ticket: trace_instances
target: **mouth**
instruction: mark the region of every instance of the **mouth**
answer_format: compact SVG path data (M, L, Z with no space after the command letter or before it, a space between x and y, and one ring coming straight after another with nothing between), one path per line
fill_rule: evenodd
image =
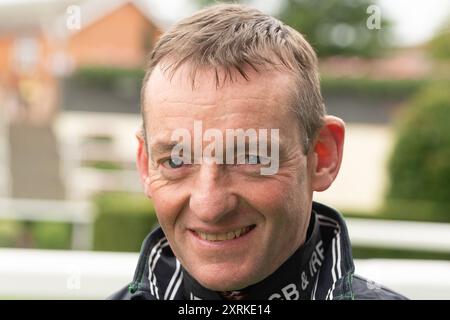
M226 232L222 233L209 233L200 231L192 230L194 234L203 240L214 242L218 242L236 239L242 237L247 234L257 226L255 225L252 225L240 228Z

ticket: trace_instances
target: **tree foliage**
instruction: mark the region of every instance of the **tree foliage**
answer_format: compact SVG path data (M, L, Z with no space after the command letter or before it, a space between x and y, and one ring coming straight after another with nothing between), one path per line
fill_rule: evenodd
M385 17L380 7L374 5L374 0L283 0L281 12L275 13L279 19L302 33L315 49L319 56L342 55L375 56L381 55L391 37L391 24ZM235 1L197 0L201 6L217 3L237 3L252 4L247 0Z
M421 91L411 102L405 110L399 128L397 138L389 164L390 187L387 196L387 201L402 202L413 209L404 211L413 211L422 206L428 209L422 210L424 215L438 215L444 212L449 220L450 218L448 210L450 207L450 93L447 85L435 85Z
M314 47L319 56L342 55L376 56L381 54L387 43L390 37L390 28L391 24L384 16L380 8L374 5L373 1L369 0L285 0L285 6L280 15L280 19L302 33Z

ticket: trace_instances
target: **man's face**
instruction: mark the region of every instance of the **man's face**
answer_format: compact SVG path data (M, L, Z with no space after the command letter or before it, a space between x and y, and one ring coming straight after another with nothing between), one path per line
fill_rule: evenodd
M275 271L304 242L310 215L312 196L311 178L313 170L313 155L303 155L302 139L296 116L288 109L290 88L293 84L293 78L288 72L268 71L257 73L248 68L249 82L235 74L235 81L216 88L214 70L205 70L196 74L195 89L192 89L187 66L182 66L171 79L158 68L154 70L146 86L144 106L148 141L151 156L148 160L148 177L145 181L147 195L152 198L160 224L176 256L187 271L205 287L216 291L238 290L260 281ZM171 154L171 136L174 130L185 128L194 137L194 121L201 121L203 130L214 128L220 130L225 138L226 129L279 129L279 168L277 173L272 175L260 175L261 164L226 164L206 163L187 165L176 165L169 161ZM233 235L234 239L222 240L225 236ZM210 142L203 142L204 147Z

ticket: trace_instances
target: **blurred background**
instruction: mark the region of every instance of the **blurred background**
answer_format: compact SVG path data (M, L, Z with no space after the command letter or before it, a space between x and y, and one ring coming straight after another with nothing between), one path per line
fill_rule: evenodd
M139 93L146 57L161 34L175 21L214 1L198 0L115 0L109 1L87 0L0 0L0 299L102 299L132 280L141 241L157 224L151 202L143 196L134 161L136 144L134 134L140 125ZM382 283L412 298L450 299L450 3L446 0L372 0L271 0L261 1L243 1L279 18L303 33L319 54L323 93L328 112L344 119L348 126L342 169L334 185L327 191L316 195L315 199L340 210L348 220L357 273Z

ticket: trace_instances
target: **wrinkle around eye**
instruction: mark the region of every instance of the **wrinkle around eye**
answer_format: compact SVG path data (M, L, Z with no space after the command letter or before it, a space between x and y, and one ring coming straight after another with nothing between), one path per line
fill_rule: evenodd
M153 188L158 189L161 187L163 187L169 183L169 181L162 176L158 171L154 172L148 177L150 178L149 183L152 187Z

